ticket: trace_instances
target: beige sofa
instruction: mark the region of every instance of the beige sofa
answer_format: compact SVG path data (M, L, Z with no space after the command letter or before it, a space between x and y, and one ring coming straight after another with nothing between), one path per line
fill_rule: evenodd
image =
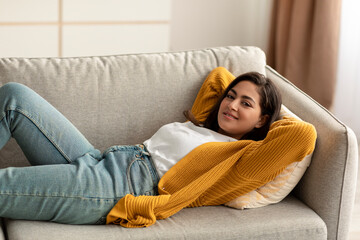
M293 192L280 203L254 209L238 210L222 206L185 209L165 220L161 220L149 228L137 229L128 229L117 226L87 226L65 225L54 223L3 219L3 238L14 239L190 239L346 239L349 227L350 217L354 202L358 152L356 138L353 132L328 111L273 70L267 66L264 53L258 48L233 46L182 52L91 57L61 58L35 58L31 59L13 58L0 58L0 85L13 81L23 83L31 87L50 102L75 124L94 146L102 150L112 145L140 143L149 137L163 124L175 121L185 121L182 111L190 108L203 81L209 72L217 66L225 66L235 75L250 71L258 71L264 73L275 82L282 92L284 104L301 118L315 125L318 133L318 140L311 164L301 181ZM0 152L0 167L28 165L16 142L11 141Z

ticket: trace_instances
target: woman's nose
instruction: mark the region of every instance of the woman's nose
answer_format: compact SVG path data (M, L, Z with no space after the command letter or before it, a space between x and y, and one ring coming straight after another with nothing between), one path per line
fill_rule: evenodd
M229 104L229 108L232 110L237 111L239 106L240 105L236 102L239 102L235 100L233 101Z

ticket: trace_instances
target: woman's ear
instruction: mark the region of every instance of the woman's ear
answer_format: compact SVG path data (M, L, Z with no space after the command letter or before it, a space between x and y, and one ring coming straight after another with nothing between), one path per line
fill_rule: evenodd
M265 114L265 115L260 116L260 118L258 122L255 126L255 128L260 128L266 124L269 119L269 115Z

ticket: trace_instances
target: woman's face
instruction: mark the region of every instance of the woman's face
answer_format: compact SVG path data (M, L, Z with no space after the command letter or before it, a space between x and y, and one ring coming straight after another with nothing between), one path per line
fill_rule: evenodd
M261 98L257 90L257 86L253 83L249 81L242 81L237 84L229 91L227 95L222 101L219 110L218 115L219 133L238 139L241 139L245 134L249 132L255 128L261 127L266 121L268 117L261 116L261 112L260 101Z

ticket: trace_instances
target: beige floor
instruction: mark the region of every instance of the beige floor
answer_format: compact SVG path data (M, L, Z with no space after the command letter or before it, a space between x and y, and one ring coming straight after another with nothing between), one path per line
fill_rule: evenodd
M350 229L349 240L360 240L360 163L359 166L357 186L357 190L356 194L355 205L353 213L352 221L350 227ZM359 158L360 160L360 155Z

